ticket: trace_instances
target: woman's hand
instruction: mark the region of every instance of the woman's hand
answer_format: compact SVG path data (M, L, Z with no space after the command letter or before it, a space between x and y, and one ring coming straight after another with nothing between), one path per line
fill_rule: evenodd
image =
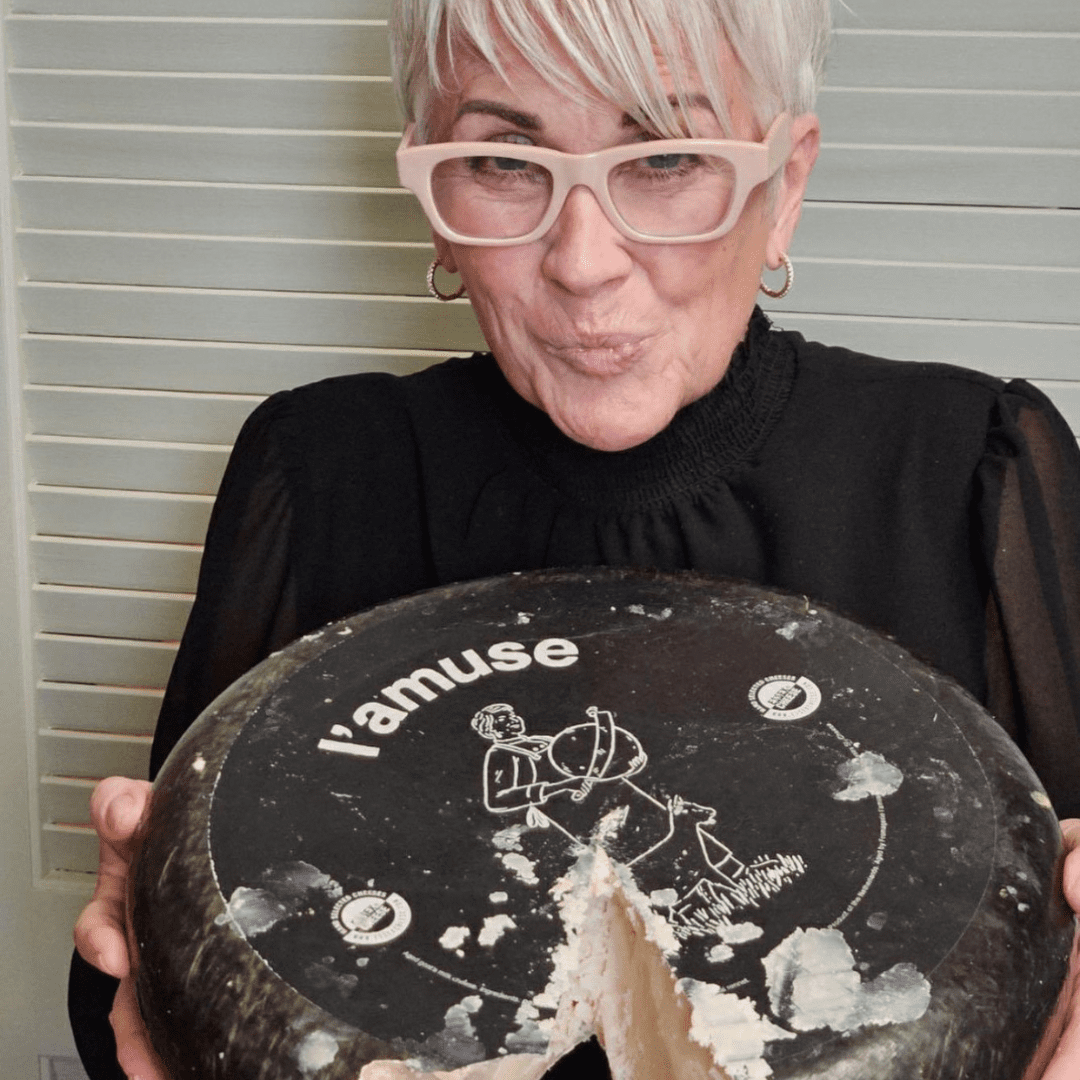
M135 835L149 804L151 789L150 783L114 776L102 781L94 791L91 801L91 822L99 836L99 870L94 897L77 919L74 934L76 947L83 958L104 972L121 980L110 1016L116 1039L118 1061L128 1077L140 1080L169 1080L151 1046L136 1003L126 928L126 900L129 871L135 847Z
M1037 1051L1025 1075L1023 1080L1075 1080L1080 1074L1080 930L1074 938L1069 971L1056 1008ZM1080 913L1080 820L1071 819L1060 822L1066 851L1063 881L1065 895L1074 912Z

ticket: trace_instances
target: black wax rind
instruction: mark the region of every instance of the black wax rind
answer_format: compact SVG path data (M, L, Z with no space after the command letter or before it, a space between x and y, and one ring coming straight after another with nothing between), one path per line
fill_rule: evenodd
M607 570L535 572L453 586L397 601L325 628L265 661L214 702L173 751L159 776L132 893L139 1001L155 1044L173 1077L352 1080L366 1061L399 1057L446 1070L509 1052L543 1050L518 1010L548 983L563 928L550 889L598 834L680 936L675 974L739 995L793 1037L770 1041L763 1055L779 1080L940 1075L961 1080L1022 1074L1064 976L1073 923L1060 892L1060 837L1039 783L1016 748L970 696L887 640L798 598L698 576ZM818 1027L796 984L771 988L762 963L805 929L849 947L862 988L894 989L917 1019L891 1022L888 1001L870 1022L845 1028L827 1001Z

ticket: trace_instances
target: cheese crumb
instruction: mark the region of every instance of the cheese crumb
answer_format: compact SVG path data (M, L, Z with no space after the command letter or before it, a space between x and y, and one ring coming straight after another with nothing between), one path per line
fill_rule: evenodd
M469 928L465 926L449 926L444 932L439 939L439 943L444 949L451 950L458 950L469 936L471 932Z
M486 947L492 946L508 931L516 928L516 924L511 916L504 914L498 914L493 916L486 917L477 939L479 945Z

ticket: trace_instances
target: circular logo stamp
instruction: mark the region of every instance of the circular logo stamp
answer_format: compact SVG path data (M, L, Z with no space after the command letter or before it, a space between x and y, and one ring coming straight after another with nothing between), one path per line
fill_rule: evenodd
M804 718L815 712L821 704L821 692L815 683L806 677L781 674L766 677L753 684L748 694L751 705L769 720L792 721Z
M377 890L363 890L343 897L335 904L331 914L334 926L347 943L354 945L373 946L386 944L400 938L409 927L412 917L410 906L400 895Z

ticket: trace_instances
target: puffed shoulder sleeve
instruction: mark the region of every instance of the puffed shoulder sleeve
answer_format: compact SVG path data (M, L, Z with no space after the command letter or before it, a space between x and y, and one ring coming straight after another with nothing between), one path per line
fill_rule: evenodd
M290 563L290 534L294 513L287 438L284 434L290 398L286 392L268 399L248 418L237 439L212 512L200 568L196 596L164 696L151 754L151 778L155 775L174 744L204 708L240 675L297 636L296 585Z
M988 707L1018 742L1040 776L1060 816L1080 816L1080 453L1068 425L1044 395L1023 381L1011 383L999 397L977 479L985 564L989 575L987 618Z

